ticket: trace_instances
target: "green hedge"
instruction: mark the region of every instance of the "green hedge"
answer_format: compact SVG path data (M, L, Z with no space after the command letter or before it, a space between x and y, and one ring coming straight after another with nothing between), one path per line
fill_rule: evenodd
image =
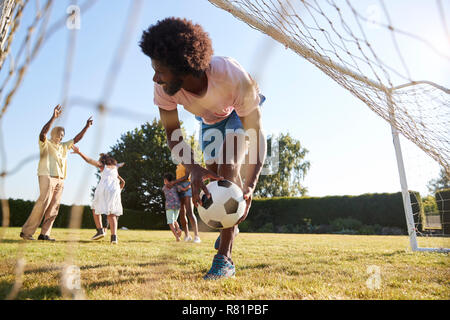
M414 222L416 227L418 231L424 231L423 224L426 218L425 219L425 214L423 202L419 192L410 191L409 193L410 195L410 199L413 215ZM406 222L406 217L405 220Z
M342 219L347 222L359 221L358 228L368 233L372 230L378 230L382 227L399 229L406 234L406 223L401 192L392 194L385 193L381 194L367 194L356 196L338 196L316 197L254 199L247 220L241 224L241 231L274 232L293 232L300 233L311 232L326 233L336 231L336 226L342 225ZM132 229L167 229L165 216L156 214L124 209L124 215L119 218L119 228L123 226ZM8 199L11 213L10 226L19 227L23 225L31 211L34 204L32 201L16 200ZM54 227L61 228L68 227L70 219L71 206L61 205ZM91 210L86 206L83 211L82 228L95 228ZM418 193L410 192L414 212L423 212L421 197ZM212 231L208 228L199 220L200 231Z
M439 213L441 214L441 218L442 230L444 235L450 235L450 189L444 189L437 191L435 194L436 203L438 208Z
M128 209L124 209L124 214L119 219L119 228L123 226L132 229L165 229L167 228L165 216L132 210ZM9 226L14 227L20 227L24 224L32 210L35 202L16 199L9 199L10 217ZM60 205L58 216L56 219L53 226L55 228L67 228L69 225L72 206L64 205ZM90 228L95 229L95 224L92 216L92 212L89 206L84 206L81 228ZM3 213L0 208L0 214L2 220L3 218Z
M381 194L367 194L356 196L335 196L319 197L283 198L255 199L252 203L251 210L247 219L247 225L254 229L262 228L271 223L273 227L287 225L326 225L339 218L353 218L365 225L378 225L388 227L396 227L406 232L406 222L401 192L392 194L385 193Z

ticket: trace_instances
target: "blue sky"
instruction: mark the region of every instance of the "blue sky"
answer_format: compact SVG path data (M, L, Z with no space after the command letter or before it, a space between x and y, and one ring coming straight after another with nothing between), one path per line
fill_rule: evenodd
M60 124L66 126L66 139L73 138L84 125L88 117L93 116L94 125L78 145L83 152L94 158L114 145L122 134L158 117L158 110L153 104L153 71L148 58L141 53L138 44L142 31L158 20L171 16L184 17L202 25L212 38L215 54L235 58L257 79L262 92L267 98L263 111L263 125L267 133L288 132L302 143L309 151L307 158L312 164L304 182L311 196L340 195L354 195L366 193L397 192L400 186L390 126L363 103L311 64L292 51L204 0L174 0L158 1L144 0L137 26L129 36L130 44L125 54L109 105L112 108L122 108L137 116L120 117L111 113L101 117L95 109L75 105ZM60 102L68 38L68 28L62 28L46 43L28 70L24 81L2 121L2 136L7 159L1 163L10 171L22 160L38 152L38 135L43 125L49 120L54 106ZM107 75L126 22L130 1L122 0L100 0L86 14L81 15L81 27L78 32L70 85L70 97L82 97L96 101L100 98ZM429 39L450 55L445 37L439 32L430 33L423 28L433 28L442 31L435 4L425 1L399 1L387 7L395 24L415 28L427 34ZM89 166L76 155L68 155L68 171L62 203L69 204L90 204L90 188L96 184L95 168ZM439 169L435 163L402 138L410 189L426 192L426 181L436 177ZM37 159L33 159L4 180L4 197L35 200L39 193L37 174ZM406 59L418 78L434 80L449 87L449 65L421 50L406 50ZM390 61L387 42L375 28L368 28L383 57ZM180 117L189 133L199 129L193 116L179 107ZM52 22L65 14L70 1L56 1L52 13ZM379 1L358 1L358 8L364 12L379 5ZM32 20L33 3L24 14L22 29L16 39L23 35L24 26ZM5 78L5 68L1 71L0 80ZM393 57L392 64L399 63ZM408 15L404 14L407 4Z

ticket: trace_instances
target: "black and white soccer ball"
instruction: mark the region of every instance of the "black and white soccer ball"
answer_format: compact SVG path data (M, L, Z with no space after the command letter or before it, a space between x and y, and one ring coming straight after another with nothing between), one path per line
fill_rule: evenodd
M227 180L223 180L219 181L214 181L208 184L207 188L211 196L209 199L203 191L199 194L203 204L198 206L199 215L203 222L213 229L220 229L229 228L234 226L244 214L246 206L246 202L243 197L243 192L237 185Z

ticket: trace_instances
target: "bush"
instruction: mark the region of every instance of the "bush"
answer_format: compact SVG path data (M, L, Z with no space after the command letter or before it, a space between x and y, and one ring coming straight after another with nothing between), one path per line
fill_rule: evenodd
M277 226L274 228L276 233L308 233L304 231L304 226L300 225L289 224L287 225Z
M357 196L344 196L285 198L254 199L248 217L240 226L242 232L272 232L295 233L326 233L337 232L369 234L406 234L406 225L401 192L394 194L368 194ZM167 229L165 218L164 214L158 214L124 209L124 213L119 220L119 227L123 226L132 229ZM30 201L8 199L11 215L9 226L19 227L23 225L33 208L34 202ZM59 214L53 226L63 228L68 227L70 219L71 206L61 205ZM95 228L90 208L86 205L83 210L82 228ZM198 217L199 231L216 231L207 226ZM415 210L424 210L421 207L422 201L416 201L418 206ZM429 203L429 199L425 199L425 203ZM386 227L383 232L381 226Z
M344 230L351 230L356 231L360 229L362 225L362 223L358 220L351 218L339 218L332 221L331 222L331 226L332 230L336 232L340 232Z
M358 231L351 229L342 229L342 230L335 232L332 233L337 234L347 234L354 235L358 234Z
M381 235L403 235L407 234L404 230L396 227L383 227L381 230Z
M124 209L124 213L119 220L119 227L125 226L129 229L157 230L164 230L168 228L166 219L165 215L146 212L128 209Z
M254 199L247 219L252 229L256 230L262 227L269 222L274 226L293 225L299 225L303 229L309 229L304 225L307 220L310 226L328 225L332 221L339 218L352 218L357 220L366 225L378 225L401 228L406 230L406 223L401 192L393 194L368 194L357 196L332 196L319 198L315 197Z
M292 225L282 225L284 226L280 226L276 227L276 232L279 233L290 233L290 226Z
M243 232L248 232L252 231L250 229L250 225L248 221L246 220L243 221L243 222L239 224L239 230Z
M430 195L422 199L422 202L425 214L434 214L438 213L438 208L436 200L433 196Z
M270 222L268 223L267 223L263 226L260 228L256 230L256 232L263 233L270 233L274 232L274 228L272 223Z
M167 228L165 216L134 210L124 209L123 215L119 218L119 227L125 226L129 229L165 229ZM10 217L9 226L14 227L22 227L32 210L34 205L34 201L27 201L19 199L9 199L8 202L10 210ZM72 206L64 205L60 205L59 212L53 226L55 228L69 228ZM90 228L95 229L95 224L93 220L92 211L88 205L83 207L81 228ZM0 207L1 219L3 219L3 212Z
M369 225L363 225L359 228L358 233L358 234L365 235L374 235L379 233L380 231L381 233L381 228L378 230L377 226Z
M442 230L444 235L450 235L450 189L443 189L436 192L435 197L439 213L441 214L442 220L441 219L442 226Z
M247 230L256 231L264 228L270 222L277 232L322 233L341 232L354 234L355 232L367 234L381 233L381 226L394 227L406 230L406 225L401 192L394 194L377 194L371 195L315 198L308 197L298 198L286 198L254 199L247 221ZM360 230L363 225L371 226Z
M425 221L425 215L424 211L423 202L419 192L409 191L411 204L413 215L414 224L418 230L423 230L423 221Z
M22 226L25 222L34 205L34 202L19 199L15 200L9 199L8 201L10 214L9 225L12 226ZM0 209L2 218L3 219L3 210L2 206Z
M332 226L328 224L323 224L313 227L311 227L311 232L313 232L317 234L323 234L332 233Z

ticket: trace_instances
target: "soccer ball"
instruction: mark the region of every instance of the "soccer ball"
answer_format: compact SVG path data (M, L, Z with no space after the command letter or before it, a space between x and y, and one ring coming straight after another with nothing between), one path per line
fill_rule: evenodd
M243 192L237 185L227 180L223 180L219 181L214 181L208 184L207 188L211 196L209 199L203 191L199 194L202 201L202 206L198 206L199 215L203 222L213 229L220 229L229 228L234 226L244 214L246 206L246 202L243 197Z

